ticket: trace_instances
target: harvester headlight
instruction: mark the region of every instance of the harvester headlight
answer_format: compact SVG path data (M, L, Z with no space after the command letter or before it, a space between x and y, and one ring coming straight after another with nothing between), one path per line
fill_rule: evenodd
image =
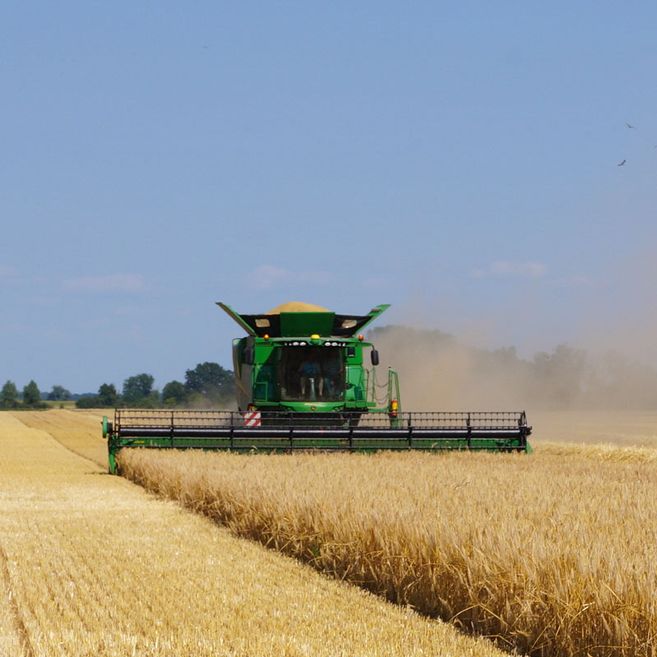
M294 346L299 346L300 343L297 341L293 341L292 344Z

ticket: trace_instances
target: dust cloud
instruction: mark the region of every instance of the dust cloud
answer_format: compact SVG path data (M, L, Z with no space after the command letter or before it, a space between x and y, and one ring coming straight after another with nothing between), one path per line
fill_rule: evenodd
M557 345L552 351L536 353L531 359L520 358L513 347L490 350L473 347L451 335L435 330L426 330L397 326L387 326L370 331L368 336L379 351L382 367L391 366L399 372L404 410L564 410L657 409L657 370L611 349L595 353L565 345Z

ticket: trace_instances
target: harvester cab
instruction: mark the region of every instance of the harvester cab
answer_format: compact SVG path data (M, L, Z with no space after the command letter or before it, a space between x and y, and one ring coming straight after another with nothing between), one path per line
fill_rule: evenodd
M379 362L378 353L372 344L364 339L362 330L385 311L390 305L379 305L365 315L341 315L325 310L285 311L256 315L240 314L225 304L217 303L249 335L233 340L233 363L236 380L238 408L242 411L260 411L267 418L282 413L294 416L312 415L339 420L346 412L352 421L361 413L391 413L400 411L399 386L397 372L389 368L384 382L377 381L376 368Z
M401 405L399 378L395 370L388 368L385 377L376 378L379 355L373 344L365 340L363 330L390 306L378 305L365 315L338 314L317 306L292 302L262 314L240 314L224 303L217 303L248 335L233 340L233 357L238 410L176 410L116 409L113 421L103 417L103 435L108 441L109 471L117 472L117 454L124 447L164 448L276 452L299 450L342 450L365 451L392 450L455 450L530 451L528 436L532 433L524 411L468 412L403 412Z

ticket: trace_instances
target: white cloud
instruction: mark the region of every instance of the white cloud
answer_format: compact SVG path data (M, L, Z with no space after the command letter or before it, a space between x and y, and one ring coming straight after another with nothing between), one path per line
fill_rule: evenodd
M532 261L519 262L506 260L499 260L492 263L487 267L483 269L476 269L472 271L472 278L508 277L535 278L543 277L547 273L547 269L546 265L540 262Z
M64 286L67 290L78 291L103 292L142 292L146 287L143 276L136 274L112 274L104 276L92 276L80 277L69 279L64 282Z
M306 271L293 271L283 268L271 265L261 265L247 275L247 282L250 287L260 290L267 290L275 288L286 287L294 285L324 285L329 284L332 278L331 274L325 271L316 270Z

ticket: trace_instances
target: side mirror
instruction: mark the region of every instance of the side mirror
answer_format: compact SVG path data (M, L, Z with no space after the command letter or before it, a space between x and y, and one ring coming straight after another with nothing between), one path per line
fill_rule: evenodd
M254 359L254 355L253 348L251 347L246 347L244 351L244 364L249 365L253 365Z
M371 354L371 362L373 366L378 366L379 364L379 354L377 350L376 349L372 349Z

